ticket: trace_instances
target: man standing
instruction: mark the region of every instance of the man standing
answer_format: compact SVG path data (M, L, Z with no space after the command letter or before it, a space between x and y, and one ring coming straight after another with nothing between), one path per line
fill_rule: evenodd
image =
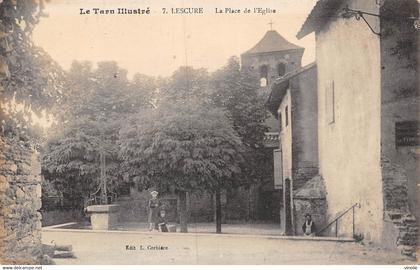
M158 192L156 191L151 191L151 196L153 197L149 200L148 207L148 215L149 231L151 231L154 229L158 229L157 226L159 210L160 210L160 202L158 198L157 199Z

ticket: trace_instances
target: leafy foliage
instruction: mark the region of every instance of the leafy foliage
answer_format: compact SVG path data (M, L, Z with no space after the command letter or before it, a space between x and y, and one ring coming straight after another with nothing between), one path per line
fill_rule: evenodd
M88 62L74 62L68 74L68 88L71 92L66 96L62 106L62 113L56 116L60 120L56 128L57 132L51 137L43 158L43 169L46 179L56 184L56 186L68 188L71 194L79 194L85 197L98 187L100 171L99 161L100 151L104 151L106 158L107 179L111 190L115 188L124 180L124 173L121 169L118 154L119 148L117 144L118 134L121 124L128 115L136 113L141 108L150 107L151 99L155 90L154 79L141 75L135 75L133 82L127 80L126 71L119 68L115 62L100 62L96 70L92 70L92 65Z
M39 134L31 132L30 120L32 113L39 113L58 104L63 93L64 73L62 69L41 49L34 46L31 41L31 34L34 26L43 14L42 9L43 11L44 1L26 0L5 0L0 3L0 98L3 104L9 102L23 104L26 108L20 111L12 110L6 111L2 110L0 116L2 123L2 131L7 133L26 132L32 137Z
M210 95L211 102L216 106L224 109L229 120L233 123L233 127L237 132L246 148L246 152L244 153L245 161L243 165L244 179L248 183L261 180L266 173L265 167L268 157L263 144L264 132L268 131L263 121L267 118L267 113L265 107L265 98L259 94L258 78L246 70L241 70L238 57L231 57L225 66L214 73L211 80L212 84L212 91Z
M161 87L160 96L160 103L176 103L178 102L187 103L204 102L208 96L209 92L208 93L210 82L210 76L206 69L195 69L191 67L187 66L187 67L184 66L175 71L173 75L164 82Z
M189 104L175 103L144 113L138 114L130 120L120 133L120 156L123 161L123 168L145 188L153 186L161 190L184 191L205 190L209 191L232 185L241 171L239 166L243 160L242 155L242 143L221 110L200 104Z

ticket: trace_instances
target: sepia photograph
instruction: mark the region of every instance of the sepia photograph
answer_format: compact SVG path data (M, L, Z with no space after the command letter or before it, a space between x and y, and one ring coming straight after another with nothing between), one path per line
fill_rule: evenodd
M367 266L390 265L400 269L417 269L419 259L420 187L420 82L418 67L420 59L420 0L414 0L53 0L0 0L0 264L3 269L59 269L66 266L115 267L106 269L144 265L210 265L214 266L263 265L315 267L324 266Z

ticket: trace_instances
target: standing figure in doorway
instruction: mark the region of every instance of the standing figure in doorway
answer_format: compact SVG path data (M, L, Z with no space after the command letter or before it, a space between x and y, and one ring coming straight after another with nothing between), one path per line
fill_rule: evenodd
M305 215L305 222L302 226L302 229L305 236L315 236L316 229L314 221L312 219L310 214L308 213L306 214Z
M160 207L160 202L157 196L158 196L158 192L156 191L151 191L151 196L153 197L149 200L148 207L148 215L149 231L151 231L154 229L158 229L157 226L158 218Z

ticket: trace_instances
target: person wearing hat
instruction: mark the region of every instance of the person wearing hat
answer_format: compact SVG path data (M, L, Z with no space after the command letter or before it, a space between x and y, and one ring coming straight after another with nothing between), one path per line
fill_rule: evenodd
M157 225L159 212L160 208L160 202L157 196L158 196L158 192L154 190L150 192L150 193L152 197L149 201L148 206L148 215L149 231L151 231L154 229L158 229Z
M302 229L305 236L314 236L316 231L316 229L314 221L312 219L310 214L308 213L306 214L305 215L305 222L302 226Z

